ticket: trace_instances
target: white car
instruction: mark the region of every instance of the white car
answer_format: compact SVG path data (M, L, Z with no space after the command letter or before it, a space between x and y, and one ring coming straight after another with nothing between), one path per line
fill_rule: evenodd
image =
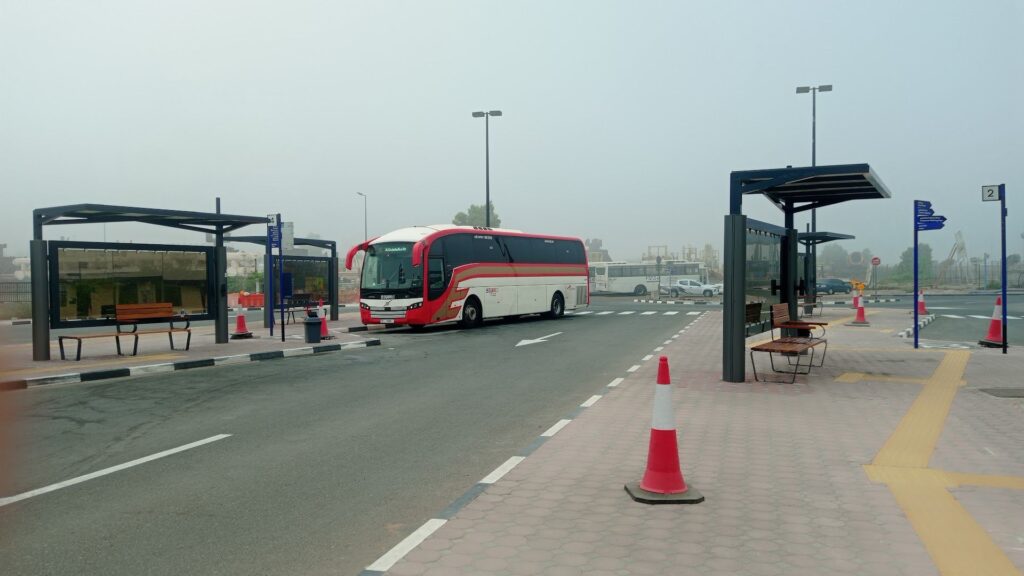
M680 279L670 284L661 286L661 291L675 297L682 295L696 295L708 297L721 294L721 285L715 285L703 284L698 281L686 279Z

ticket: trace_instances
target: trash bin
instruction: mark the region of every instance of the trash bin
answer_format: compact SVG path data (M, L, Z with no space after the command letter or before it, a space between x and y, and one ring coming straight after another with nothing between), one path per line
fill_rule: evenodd
M320 331L321 325L321 320L317 317L308 317L304 319L305 337L305 343L320 343L321 341Z

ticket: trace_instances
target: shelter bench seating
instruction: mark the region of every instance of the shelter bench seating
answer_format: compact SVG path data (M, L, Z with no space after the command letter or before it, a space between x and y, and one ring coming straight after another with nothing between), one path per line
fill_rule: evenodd
M824 337L826 322L815 322L795 321L790 319L788 304L783 303L772 305L772 340L751 347L750 356L755 377L755 381L759 381L754 360L754 352L764 352L769 354L772 370L779 373L787 373L792 375L790 383L795 382L796 374L809 374L811 367L822 367L827 350L827 339ZM781 329L792 329L812 331L816 329L822 331L817 336L781 336ZM774 357L776 353L787 357L792 371L776 369L774 365ZM824 345L819 363L814 363L815 346ZM800 363L800 357L806 354L810 352L807 365ZM774 329L780 329L780 336L776 338L774 334ZM795 356L796 362L792 362Z
M85 334L62 335L58 337L61 359L65 359L64 339L77 340L76 362L81 359L82 340L107 337L114 337L118 355L123 355L120 341L120 337L134 337L134 342L131 356L137 355L139 336L145 334L164 333L168 335L171 349L176 350L173 338L174 333L183 332L187 334L185 350L189 350L191 337L190 321L188 317L175 314L171 302L160 303L116 305L115 311L116 331L112 332ZM168 322L168 327L139 330L138 323L156 323L158 322ZM184 326L176 326L175 323L184 321ZM130 330L126 329L130 325Z

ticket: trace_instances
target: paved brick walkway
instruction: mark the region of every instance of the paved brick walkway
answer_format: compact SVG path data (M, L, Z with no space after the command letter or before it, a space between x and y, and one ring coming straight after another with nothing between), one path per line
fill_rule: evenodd
M871 328L845 327L849 311L827 310L830 345L825 366L791 383L755 383L748 365L748 382L736 384L721 382L721 311L709 311L682 333L602 397L398 561L366 572L405 575L473 574L628 575L639 574L860 575L975 574L1018 574L1024 567L1024 400L995 398L978 390L995 386L1021 386L1024 351L1012 350L1008 357L991 350L917 350L893 334L910 324L905 311L869 310ZM682 467L687 481L707 497L703 504L680 506L649 506L632 501L622 486L639 479L644 471L658 354L670 358Z

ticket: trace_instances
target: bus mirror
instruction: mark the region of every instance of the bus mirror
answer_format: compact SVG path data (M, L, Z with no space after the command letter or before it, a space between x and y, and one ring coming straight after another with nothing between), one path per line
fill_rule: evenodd
M425 249L425 245L421 242L416 242L413 247L411 258L411 262L412 266L417 267L422 264L422 254Z

